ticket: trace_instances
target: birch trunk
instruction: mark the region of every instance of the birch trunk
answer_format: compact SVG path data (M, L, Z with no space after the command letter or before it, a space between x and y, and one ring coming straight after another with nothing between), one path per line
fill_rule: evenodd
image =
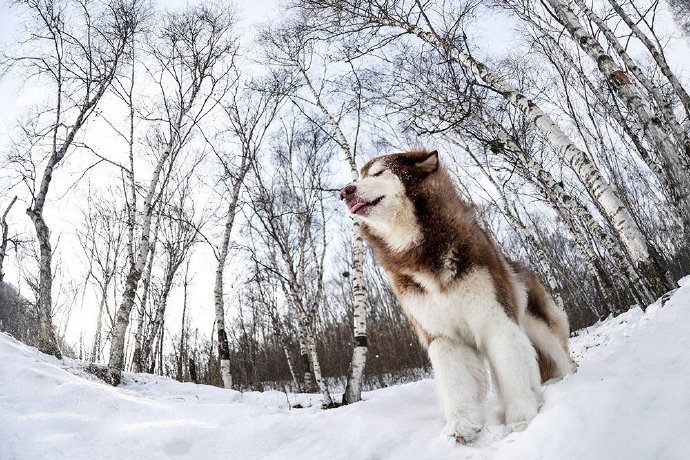
M41 214L37 213L33 210L27 210L34 224L38 240L40 253L39 278L39 299L38 297L39 328L38 349L45 353L53 355L59 359L62 359L62 354L57 344L52 322L52 272L51 268L52 260L52 250L49 238L49 230Z
M167 307L167 300L171 286L166 283L158 306L147 337L142 347L142 361L147 368L152 369L155 363L155 355L153 345L156 338L158 337L162 330L165 312Z
M96 324L96 331L92 347L90 358L91 362L97 362L101 357L102 343L102 323L103 315L107 299L107 292L111 277L107 276L104 280L101 295L101 299L99 303L99 307Z
M280 343L285 356L294 386L293 391L297 393L301 392L301 386L297 376L295 364L290 351L290 344L288 339L283 332L274 302L274 299L269 300L265 299L262 292L261 299L266 305L270 316L275 336L276 336Z
M224 384L224 388L228 389L232 387L232 381L230 365L229 345L225 328L224 300L223 296L224 292L223 280L225 263L229 248L229 241L234 218L235 208L231 205L229 208L220 252L217 258L217 265L215 277L214 293L215 321L218 338L218 352L219 356L221 377Z
M39 265L39 298L37 299L39 315L39 341L38 347L42 352L52 354L61 360L62 354L58 348L52 324L52 249L50 242L50 231L43 217L43 211L54 169L64 157L72 144L77 133L99 101L112 80L111 75L106 85L101 86L90 100L88 94L73 125L67 135L58 148L57 135L57 127L61 122L61 105L62 89L61 82L58 86L58 96L56 125L53 131L53 150L48 160L38 192L34 199L31 207L26 210L27 215L31 218L35 228L39 245L40 256Z
M126 339L126 333L129 323L129 319L134 302L138 285L149 253L149 249L152 217L154 212L154 203L162 169L171 154L172 145L170 143L159 159L154 170L147 194L143 202L144 217L140 237L140 242L137 253L135 264L131 266L125 282L125 288L120 305L117 311L115 325L113 329L109 363L109 374L110 384L119 385L121 381L121 373L124 368L125 360L124 352ZM178 119L178 129L181 122L181 115Z
M136 373L144 372L144 364L142 351L144 340L144 329L146 313L146 307L150 288L150 284L152 273L152 269L156 251L160 221L160 215L156 220L153 232L153 237L149 251L148 260L143 277L143 282L142 291L138 313L138 318L137 329L134 338L134 348L132 362L132 370Z
M631 284L641 290L642 296L636 295L638 301L643 308L654 299L654 293L651 292L647 282L641 278L635 267L630 264L627 257L618 246L618 242L607 233L596 221L588 210L576 200L569 196L561 183L555 180L551 174L535 161L529 153L513 140L511 136L495 123L487 123L477 117L473 117L477 123L483 123L500 141L505 146L516 155L520 163L536 181L541 188L545 196L558 208L563 208L563 212L573 215L587 228L594 233L621 270L628 278ZM573 234L578 230L572 228ZM589 250L584 246L585 251Z
M554 8L562 23L579 46L589 55L603 75L607 78L615 92L626 105L629 111L634 114L643 131L644 135L654 147L666 167L666 171L670 179L669 184L671 196L686 226L690 228L690 178L687 173L690 168L690 164L681 157L666 132L661 125L661 120L651 110L639 93L626 73L601 46L597 40L583 27L569 5L561 0L546 0Z
M299 339L300 353L303 369L303 376L304 388L308 393L314 389L314 383L312 379L310 351L308 347L308 343L304 326L300 320Z
M294 392L298 394L301 390L298 378L297 377L295 365L290 352L289 347L289 343L287 339L283 336L280 337L283 352L284 352L293 383L294 387Z
M220 364L221 377L224 383L224 387L228 389L232 387L232 380L230 364L229 345L225 328L224 299L224 274L225 266L229 250L229 244L238 205L240 192L244 182L246 175L250 168L253 160L244 154L239 170L239 175L234 184L228 207L224 231L220 250L217 254L217 264L215 276L214 295L215 317L218 339L218 349Z
M575 145L548 114L538 105L484 64L466 52L452 45L436 34L425 30L413 24L395 19L357 12L350 13L378 25L401 29L414 35L438 49L451 59L463 66L489 87L501 95L537 126L581 180L601 208L619 236L632 260L649 277L656 280L657 290L664 290L658 283L660 277L658 264L653 258L645 237L627 208L590 159L587 154Z
M347 404L357 402L361 400L362 385L368 348L368 344L366 314L366 292L363 285L365 248L363 239L360 233L358 222L353 221L353 264L351 268L353 296L354 303L353 308L353 332L354 346L345 391L343 395L342 404ZM337 119L333 116L324 104L304 68L300 67L300 71L311 93L315 103L328 122L335 134L335 138L343 153L346 161L350 169L352 180L356 181L359 177L354 155Z
M188 342L189 329L187 323L188 322L187 311L188 302L189 272L189 266L190 260L188 259L187 261L183 286L183 307L180 333L179 354L177 365L177 381L183 381L183 372L184 364L187 360L187 347L185 344L185 337Z
M4 279L5 274L3 269L9 237L9 226L7 222L7 216L14 204L17 200L17 196L15 196L5 210L0 221L0 231L2 231L2 236L0 240L0 283L2 283Z
M617 0L608 0L614 10L623 20L633 33L642 43L647 48L663 75L667 78L684 109L686 115L690 120L690 96L673 72L668 64L662 51L656 47L646 34L641 30L637 24L625 11ZM685 144L686 154L690 155L690 145Z
M343 395L342 404L354 403L361 400L362 385L368 347L366 308L366 294L363 283L365 248L358 222L354 222L353 228L354 232L352 275L352 286L354 302L353 320L354 328L354 348L345 391Z

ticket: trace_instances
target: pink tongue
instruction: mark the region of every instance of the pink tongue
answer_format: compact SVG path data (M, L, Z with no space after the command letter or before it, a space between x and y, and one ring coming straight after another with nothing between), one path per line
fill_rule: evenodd
M350 208L350 212L352 213L356 213L359 209L367 204L368 203L361 202L357 202Z

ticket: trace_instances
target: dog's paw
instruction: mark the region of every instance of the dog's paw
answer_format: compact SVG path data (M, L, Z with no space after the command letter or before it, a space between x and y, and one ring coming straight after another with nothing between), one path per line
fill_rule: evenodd
M467 418L459 417L447 422L442 434L446 438L457 444L465 444L475 439L478 433L483 428L483 424L477 421L473 421Z
M507 429L512 432L524 431L532 420L535 418L538 412L540 404L535 394L533 398L510 403L506 409L505 416Z
M522 421L518 421L507 423L506 422L506 427L509 433L510 432L520 432L526 430L530 422L531 421L524 420Z

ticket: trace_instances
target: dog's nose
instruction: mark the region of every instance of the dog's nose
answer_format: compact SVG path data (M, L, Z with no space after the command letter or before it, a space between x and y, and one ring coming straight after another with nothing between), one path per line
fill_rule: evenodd
M356 186L352 184L349 184L340 191L340 196L341 200L346 198L349 195L353 194L356 190Z

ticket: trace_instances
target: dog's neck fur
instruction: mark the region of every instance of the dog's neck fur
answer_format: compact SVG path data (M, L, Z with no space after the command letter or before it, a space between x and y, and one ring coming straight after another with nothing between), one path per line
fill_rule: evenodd
M379 261L390 274L398 290L410 288L427 290L433 286L423 280L431 276L443 285L462 275L476 258L471 249L474 245L466 244L470 240L486 240L487 236L476 222L473 212L468 204L459 197L448 174L443 170L439 170L416 187L411 187L407 192L410 199L409 209L403 209L395 218L390 226L374 226L368 223L362 226L364 235Z

